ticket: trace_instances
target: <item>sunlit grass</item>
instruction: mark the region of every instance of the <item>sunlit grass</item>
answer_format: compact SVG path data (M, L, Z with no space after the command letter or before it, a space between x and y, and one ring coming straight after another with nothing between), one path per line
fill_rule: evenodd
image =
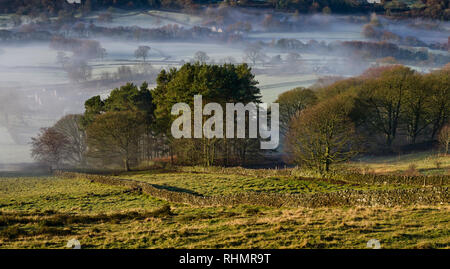
M0 178L0 210L16 210L24 212L54 210L52 211L78 213L100 213L115 212L119 210L149 209L153 209L165 203L155 198L130 192L123 188L92 183L86 180L67 179L52 177L24 177L22 178Z
M404 173L413 166L420 174L426 175L439 174L450 174L450 155L439 154L432 152L420 152L422 153L417 153L394 156L370 157L365 157L353 162L344 165L344 167L351 167L369 170L369 172L384 174L395 173L399 174Z
M366 248L367 240L379 239L382 248L450 248L450 208L448 204L424 206L390 207L341 207L303 208L280 208L244 205L199 207L168 202L122 187L96 183L80 178L71 179L48 176L36 177L0 177L0 248L65 248L68 240L75 238L81 242L82 248ZM296 177L284 175L276 176L274 170L270 175L246 173L219 173L220 169L185 169L181 171L158 170L124 173L116 176L150 183L177 192L185 192L201 195L226 195L243 192L300 193L332 192L353 189L361 190L412 187L392 184L362 186L338 181ZM415 162L420 170L430 162L423 155L401 157L397 162L400 170ZM370 163L388 169L395 158L383 161L373 158ZM447 160L441 161L447 165Z
M450 208L445 206L394 208L329 208L307 209L269 208L251 206L194 208L183 206L173 206L172 215L151 217L143 219L128 219L89 223L76 223L59 227L48 227L36 224L18 225L17 237L10 239L0 232L0 247L31 248L64 248L68 240L75 238L81 242L83 248L366 248L367 241L371 239L379 239L382 248L450 248L450 240L448 223L450 222ZM41 228L42 234L31 236L22 235Z
M161 173L144 172L142 173L121 174L119 178L128 178L146 182L165 187L172 190L191 192L208 196L213 195L224 195L251 191L254 192L294 193L307 193L337 191L348 188L349 186L340 185L322 181L304 180L285 177L266 177L268 178L234 175L225 175L217 173Z

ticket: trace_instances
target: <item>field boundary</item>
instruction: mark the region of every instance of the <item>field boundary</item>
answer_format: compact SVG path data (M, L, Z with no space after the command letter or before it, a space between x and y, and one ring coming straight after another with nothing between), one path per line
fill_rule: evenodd
M433 187L386 190L371 190L367 191L355 190L347 190L325 193L303 194L261 193L255 192L239 193L228 195L200 196L182 192L170 191L166 189L160 189L149 183L135 180L118 178L101 175L66 172L55 172L55 176L66 178L77 178L90 180L92 182L124 187L165 200L169 202L187 204L197 206L234 206L242 204L253 205L276 207L307 207L311 208L335 206L384 206L388 207L404 205L427 205L446 204L450 202L450 197L448 187Z
M318 176L320 175L309 174L300 169L294 168L264 169L251 169L239 167L230 167L226 168L222 167L176 167L173 171L204 173L211 173L211 172L227 174L236 174L248 176L270 177L271 176L286 176L300 179L319 180L335 183L340 183L365 185L368 184L374 185L397 184L401 184L421 186L445 186L450 183L450 175L417 175L413 176L401 175L391 175L367 173L359 173L351 171L344 171L330 172L329 174Z

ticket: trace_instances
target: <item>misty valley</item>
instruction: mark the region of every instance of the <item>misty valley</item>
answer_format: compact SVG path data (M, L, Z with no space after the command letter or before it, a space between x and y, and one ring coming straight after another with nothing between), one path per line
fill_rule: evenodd
M324 249L382 249L370 263L386 264L383 256L403 258L394 249L450 249L450 0L0 0L0 260L13 257L15 265L23 259L1 249L18 249L18 253L28 255L21 249L144 249L137 257L131 252L95 255L98 262L119 260L128 263L140 259L170 266L184 265L228 266L251 265L281 267L284 263L295 264L308 258L319 267L323 261L344 261L346 266L360 253L320 251ZM409 255L401 264L429 256L435 261L446 252L400 252ZM64 252L40 253L33 258L43 258L47 265ZM80 263L84 252L66 251ZM314 249L318 252L304 252L299 249Z
M95 95L107 96L112 89L129 82L139 85L146 80L152 89L156 84L156 78L160 70L180 67L185 63L198 61L210 64L237 63L248 63L256 77L262 96L262 101L274 102L279 94L294 88L328 84L342 78L359 75L370 67L397 64L402 64L424 73L440 68L450 61L449 46L450 26L448 22L420 18L398 19L370 14L353 15L301 14L222 5L217 7L209 7L198 13L178 11L111 9L91 12L86 16L32 17L27 15L1 14L0 22L0 164L30 162L30 137L36 135L40 127L52 126L62 115L83 113L84 101ZM138 48L149 48L142 55L137 54Z

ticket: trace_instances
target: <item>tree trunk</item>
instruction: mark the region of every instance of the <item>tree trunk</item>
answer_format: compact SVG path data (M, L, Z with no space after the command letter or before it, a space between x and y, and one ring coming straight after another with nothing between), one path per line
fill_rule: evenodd
M325 163L325 172L328 173L329 172L330 162L328 158Z
M436 135L437 135L442 123L444 122L443 119L444 108L443 108L441 104L439 111L438 110L438 114L434 120L433 125L431 137L432 140L434 140Z
M125 171L129 172L127 171L130 171L129 160L128 158L127 158L124 159Z
M331 162L330 159L330 154L329 156L330 151L330 147L328 146L326 147L325 164L325 172L328 173L329 171L329 167Z
M392 143L392 139L390 135L388 133L386 143L389 149L391 148Z

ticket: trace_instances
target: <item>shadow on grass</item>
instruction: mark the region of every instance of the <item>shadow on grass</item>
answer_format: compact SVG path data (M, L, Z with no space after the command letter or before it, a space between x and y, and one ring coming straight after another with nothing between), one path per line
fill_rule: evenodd
M176 187L172 186L162 185L152 184L152 186L159 189L163 189L175 192L179 192L186 193L197 196L203 196L203 195L199 193L192 190Z

